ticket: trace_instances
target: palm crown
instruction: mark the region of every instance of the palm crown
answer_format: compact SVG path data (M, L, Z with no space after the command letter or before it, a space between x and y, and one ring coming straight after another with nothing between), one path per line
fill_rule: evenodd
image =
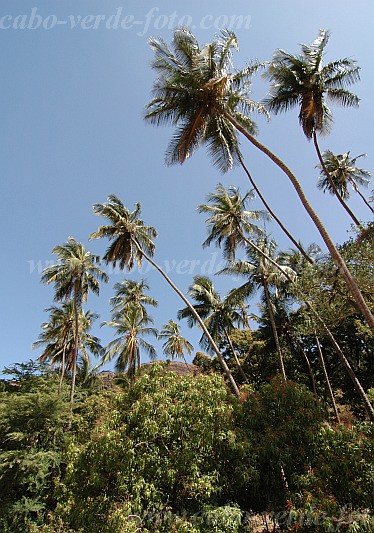
M218 184L214 193L207 194L207 204L198 205L198 211L210 215L206 222L209 229L209 234L203 245L205 247L215 242L218 246L223 248L224 257L230 259L234 258L237 246L245 243L244 239L246 234L258 236L264 233L253 221L257 221L261 219L269 219L267 213L259 210L255 211L250 211L246 208L248 203L254 196L251 191L242 196L237 188L230 186L227 191L222 184Z
M353 59L345 58L331 62L324 65L323 60L324 51L331 34L325 30L320 30L317 39L310 45L301 45L301 54L293 55L280 49L275 53L272 61L265 75L271 82L270 95L264 102L268 109L276 114L300 105L299 121L307 138L311 139L314 131L322 134L329 133L332 121L332 114L325 100L344 106L358 106L359 100L358 96L345 89L359 79L359 67Z
M350 185L358 193L358 186L367 186L371 175L369 172L356 166L356 161L361 157L365 157L367 154L361 154L354 158L350 158L350 151L343 154L334 155L330 150L327 150L322 154L324 163L332 179L336 188L342 197L347 199L351 196L347 186ZM317 186L324 191L328 191L332 194L334 194L329 181L325 174L321 174ZM317 166L321 169L321 164Z
M94 204L93 209L95 214L107 218L110 224L101 226L97 231L92 234L89 239L105 237L112 241L103 258L107 263L112 262L115 267L118 261L120 269L126 268L130 271L133 267L135 262L141 267L143 257L141 251L142 248L151 256L154 254L155 246L152 239L157 237L157 231L153 228L149 226L145 226L143 221L139 217L141 213L141 204L136 202L134 211L129 211L117 197L113 194L108 197L106 204Z
M206 145L214 163L224 172L230 169L238 161L239 143L235 128L223 115L223 111L227 112L247 131L253 134L257 131L255 124L247 115L254 110L266 113L265 107L250 100L250 75L259 68L259 64L254 64L240 71L233 71L231 61L233 50L238 50L238 43L235 35L229 31L222 31L215 41L200 48L196 39L188 29L180 27L174 34L172 51L162 39L151 39L150 44L155 54L152 66L158 73L154 86L154 98L147 106L146 119L155 124L170 124L178 126L165 154L167 164L183 163L201 143Z

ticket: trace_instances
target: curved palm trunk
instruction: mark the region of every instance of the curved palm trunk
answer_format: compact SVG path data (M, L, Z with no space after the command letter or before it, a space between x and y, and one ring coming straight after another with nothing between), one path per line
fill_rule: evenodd
M342 206L346 211L352 219L357 226L362 230L362 226L357 218L346 203L341 195L337 189L331 176L327 169L321 154L318 143L317 137L315 129L313 133L313 138L314 144L317 154L319 160L323 170L334 192L334 194L337 198Z
M146 254L135 240L132 241L138 250L141 255L162 275L167 282L179 296L183 301L189 309L199 324L210 343L219 360L224 371L230 383L235 394L238 399L240 398L240 393L237 385L226 362L222 356L217 346L206 327L203 321L192 305L179 289L176 286L163 270Z
M340 419L335 400L333 392L327 371L322 351L318 337L316 333L315 332L315 337L318 351L319 357L323 370L324 375L328 390L328 393L333 406L334 413L338 423L340 423Z
M290 180L300 199L302 204L313 221L316 226L328 249L334 262L338 268L342 276L346 282L353 297L371 329L374 334L374 318L356 282L349 271L345 262L333 242L322 222L309 203L301 186L295 175L291 171L278 157L263 145L254 137L250 134L228 113L221 108L222 115L229 120L234 127L239 131L256 147L271 159L287 176Z
M235 361L237 367L245 383L249 384L249 381L242 367L238 358L231 339L226 329L227 328L223 328L224 333L228 342Z
M349 362L342 351L332 333L310 301L304 299L304 302L322 326L326 332L335 350L344 366L364 404L370 420L374 423L374 409L360 382L354 372ZM259 248L242 234L242 238L254 249L259 253L278 269L279 269L292 285L296 283L287 273L283 271L280 265L279 265Z
M282 376L285 382L287 380L284 366L283 357L280 345L276 327L275 322L272 306L268 289L268 285L266 280L262 275L262 281L264 289L270 319L277 351L281 370Z
M243 169L245 172L251 184L257 193L259 197L264 205L266 209L282 230L287 236L307 261L311 264L315 263L310 257L291 234L272 210L260 191L252 176L244 163L242 158L238 152L239 160Z

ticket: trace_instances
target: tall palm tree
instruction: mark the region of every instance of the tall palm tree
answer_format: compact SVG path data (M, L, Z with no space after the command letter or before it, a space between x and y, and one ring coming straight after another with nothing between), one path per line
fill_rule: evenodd
M243 325L243 320L241 310L236 307L244 301L239 302L236 294L233 299L231 291L223 300L214 287L213 283L208 277L200 276L195 276L194 281L190 288L188 293L195 302L194 308L197 313L203 319L207 329L216 343L218 344L225 338L228 343L237 367L244 381L248 383L248 379L244 372L237 355L230 337L230 332L234 329L236 325ZM197 322L195 314L192 314L190 309L187 307L178 312L178 319L187 318L189 327L193 327ZM212 350L209 342L204 332L199 342L205 351L211 352Z
M183 359L187 367L189 367L184 354L187 353L189 356L193 351L193 345L188 341L181 335L179 325L175 321L169 320L163 327L161 331L158 336L160 339L164 339L163 350L164 355L170 356L173 361L175 357L182 358Z
M207 336L237 397L240 397L239 390L231 373L226 363L203 321L194 309L192 305L157 263L153 261L152 257L154 253L155 247L152 239L157 237L157 231L153 228L145 225L139 217L141 211L139 202L135 206L135 210L131 213L115 195L110 195L105 204L95 204L93 208L95 214L105 217L111 223L100 227L89 239L107 237L111 243L103 258L107 263L112 262L115 266L117 262L121 269L125 267L130 271L134 265L135 260L140 267L144 257L164 278L167 282L196 316L197 321Z
M281 50L276 51L265 75L271 82L270 95L265 101L268 108L276 114L296 106L300 108L299 121L304 133L308 140L313 139L318 158L331 188L343 207L351 217L355 224L360 226L360 222L346 204L329 171L325 164L318 144L317 133L324 135L330 131L333 119L331 109L327 106L327 101L344 106L358 106L359 98L345 88L358 80L360 68L354 60L347 58L334 61L324 65L323 58L330 34L327 30L320 30L317 38L310 46L302 45L300 55L293 55Z
M125 313L119 319L105 322L103 324L116 329L117 338L112 341L107 345L105 354L102 360L103 365L116 357L115 368L117 372L127 372L131 383L134 381L136 372L140 366L141 349L145 351L151 360L155 360L157 356L155 348L142 337L149 336L157 337L158 331L154 328L148 326L154 322L148 315L144 315L139 307L133 306L127 308Z
M125 313L128 308L133 306L138 307L142 314L146 316L147 312L146 306L158 307L158 303L154 298L144 293L151 288L143 278L140 282L125 279L125 280L114 285L115 295L109 299L112 306L112 312L113 318L117 319L121 317L121 315Z
M235 290L242 298L247 298L262 287L272 329L279 360L280 368L283 379L286 380L286 375L284 366L282 350L280 344L275 321L271 292L271 288L274 288L275 297L277 296L279 288L287 282L287 277L293 276L293 272L288 266L279 265L280 268L275 268L273 263L279 263L280 259L276 254L276 245L275 241L261 238L257 241L256 246L263 251L266 256L272 258L272 263L263 255L259 253L251 247L247 247L247 260L231 261L228 267L222 270L221 273L227 273L246 278L247 280L245 284Z
M49 360L52 366L56 365L60 365L60 377L58 389L58 393L61 394L62 384L65 373L72 370L74 349L74 303L69 299L60 306L52 306L46 310L49 314L49 321L42 324L42 330L37 341L33 343L33 348L37 349L43 347L44 349L38 360L42 362ZM78 318L79 336L79 358L88 364L90 360L89 352L96 356L102 355L103 349L98 338L89 333L93 323L99 315L80 309Z
M335 194L336 189L343 199L349 199L350 195L348 188L349 184L360 197L373 214L374 210L359 189L359 186L368 186L371 174L366 170L356 167L356 161L361 157L365 157L367 154L361 154L351 159L349 151L343 154L334 155L330 150L325 150L322 155L325 166L335 186L335 191L332 187L326 175L320 175L319 180L317 184L318 188L325 192L326 190L331 194ZM318 168L322 168L320 164Z
M44 269L41 277L41 281L46 284L54 283L55 291L55 301L62 301L72 299L73 304L74 324L74 345L72 359L71 379L70 402L73 403L75 384L78 352L80 344L79 333L79 314L83 302L87 301L88 294L90 290L96 294L99 294L99 281L108 282L108 277L99 267L100 261L99 257L92 254L86 250L83 244L76 241L72 236L68 240L65 244L56 246L51 252L58 256L57 263Z
M215 41L200 48L196 39L189 30L182 28L175 31L172 51L162 39L151 39L150 44L156 56L152 64L158 75L154 83L154 99L148 104L145 118L155 125L170 124L178 127L168 147L166 158L167 164L182 163L203 143L207 146L215 164L223 171L231 168L238 158L239 149L238 132L268 157L287 175L306 210L316 226L341 274L348 286L359 308L374 332L374 318L357 284L323 224L309 202L297 178L283 161L255 138L256 128L254 123L247 115L254 110L264 113L266 109L249 99L250 75L258 69L258 63L239 71L232 69L232 51L238 49L237 39L232 32L225 31Z

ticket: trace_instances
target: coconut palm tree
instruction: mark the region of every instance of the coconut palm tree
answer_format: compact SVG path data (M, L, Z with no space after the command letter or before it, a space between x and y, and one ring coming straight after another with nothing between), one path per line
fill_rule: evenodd
M241 396L239 390L229 369L217 346L207 330L203 321L188 300L161 268L152 258L155 248L152 238L157 237L157 231L149 226L145 226L143 221L139 218L141 211L140 204L136 203L134 212L129 211L115 195L110 195L105 204L97 204L93 206L94 213L109 220L109 224L102 226L90 236L89 239L107 237L111 243L103 258L107 263L111 262L115 266L117 262L121 268L126 267L129 271L133 268L135 261L140 267L143 259L147 260L164 278L172 288L196 316L197 321L207 336L237 397Z
M213 283L208 277L200 276L195 276L193 284L189 288L188 294L196 302L194 309L202 319L215 342L218 344L225 338L228 343L237 367L244 381L248 383L248 379L244 372L237 355L230 337L230 332L235 329L235 325L243 325L243 320L241 310L239 306L243 301L233 297L231 291L223 300L215 289ZM193 327L197 322L195 314L192 314L190 309L187 307L178 312L178 319L187 318L189 327ZM204 332L200 340L200 344L205 351L210 352L212 351L210 344Z
M135 375L140 366L141 354L141 350L145 351L151 360L155 360L157 356L155 348L142 337L151 336L156 338L158 334L157 329L148 326L153 323L152 317L143 314L140 308L136 306L126 308L126 313L116 320L104 322L103 324L115 329L117 337L107 345L105 354L102 360L102 365L116 358L115 368L117 372L127 373L131 383L134 381Z
M256 291L262 288L277 351L278 355L281 373L284 380L286 380L286 375L284 366L282 350L280 344L274 316L274 310L272 301L271 288L274 288L274 296L277 297L281 285L285 285L288 281L287 277L293 276L293 271L288 267L279 264L280 258L276 253L276 245L275 241L264 238L259 238L256 243L257 248L263 251L264 255L259 253L251 247L246 249L247 259L238 261L231 261L228 266L219 273L226 273L241 277L245 277L247 279L246 283L234 291L244 299L250 297ZM274 267L274 263L278 264L279 268ZM272 258L271 262L266 258Z
M254 122L246 115L253 111L266 112L263 107L249 99L250 75L260 67L257 63L240 71L232 69L232 51L238 49L237 39L232 32L225 31L215 41L200 48L196 39L190 31L181 27L174 34L172 51L162 39L151 39L150 44L155 54L153 66L158 75L154 83L154 97L147 107L146 119L156 125L171 124L177 127L166 153L167 164L182 163L202 144L206 145L214 163L223 171L230 169L238 159L239 148L238 131L251 143L268 157L287 175L306 210L316 226L341 274L346 282L359 308L374 332L374 318L357 284L323 224L309 202L297 178L282 160L255 138L256 128Z
M330 173L323 160L318 143L317 134L325 135L330 131L333 119L331 109L327 106L327 101L341 105L357 107L359 103L359 98L345 88L359 79L359 72L360 68L354 60L347 58L324 64L323 57L331 34L325 30L320 30L317 38L310 46L302 45L300 55L293 55L281 50L276 51L265 75L271 81L270 95L265 101L267 108L277 114L296 106L300 108L299 121L304 133L308 140L313 139L319 161L332 190L342 205L356 225L360 226L360 222L346 204Z
M143 279L138 282L134 280L129 280L125 279L125 280L114 285L115 296L111 297L110 301L112 308L112 314L113 318L118 319L126 312L128 308L134 306L139 308L143 315L147 316L147 311L146 306L158 307L158 303L155 299L145 293L150 287L147 282Z
M371 174L366 170L356 167L356 161L361 157L365 157L367 154L362 154L350 159L350 151L343 154L334 155L330 150L325 150L322 155L324 164L335 186L335 191L332 187L326 175L319 175L317 187L325 192L327 191L331 194L335 194L336 189L343 199L350 199L349 184L360 197L373 214L374 210L360 191L358 186L368 186ZM319 164L317 168L323 168Z
M34 349L44 347L43 353L39 356L38 361L43 362L49 360L52 366L60 365L60 377L58 389L58 393L61 394L62 384L65 373L72 370L74 349L74 303L70 300L59 306L52 306L46 310L49 314L49 322L42 323L42 331L37 341L32 344ZM79 352L78 356L84 364L89 364L90 360L89 352L95 356L102 355L103 349L98 338L89 333L93 323L99 315L80 309L78 318L79 328Z
M193 345L188 341L181 335L179 326L174 320L169 320L163 327L160 333L159 332L158 338L165 340L163 347L163 352L165 356L170 356L173 361L175 357L182 358L183 359L188 369L188 364L184 355L186 352L189 356L193 351Z
M99 281L108 282L108 277L99 267L100 261L99 257L92 254L86 250L83 244L76 241L72 236L68 240L65 244L56 246L51 252L58 256L57 263L44 269L41 277L41 281L46 284L54 283L55 291L55 301L62 301L72 299L73 304L74 324L74 345L72 357L71 379L70 402L73 403L76 374L77 358L80 345L79 330L79 314L83 302L87 301L88 294L90 290L96 294L99 294Z

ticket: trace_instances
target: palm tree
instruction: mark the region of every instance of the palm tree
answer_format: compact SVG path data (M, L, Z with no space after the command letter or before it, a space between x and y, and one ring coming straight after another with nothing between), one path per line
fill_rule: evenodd
M114 285L115 296L111 297L110 302L112 306L112 312L113 318L118 319L126 312L128 308L133 306L138 307L142 314L146 316L147 314L146 306L158 307L158 303L155 299L145 293L145 291L151 289L147 282L143 279L139 282L125 279L125 280Z
M111 224L102 226L90 236L90 239L105 237L112 241L103 258L107 263L112 262L114 267L118 261L120 268L131 270L135 262L141 267L143 258L149 262L164 278L167 282L196 316L197 321L207 336L237 397L240 397L239 390L229 369L217 346L206 328L204 323L188 300L167 275L152 259L155 248L152 238L157 237L157 231L153 228L145 225L139 217L141 211L139 202L135 206L135 210L131 213L115 195L110 195L105 204L95 204L93 208L95 214L107 218Z
M336 189L343 199L349 199L350 195L347 185L351 185L353 189L361 198L373 214L374 210L360 191L358 186L368 186L371 174L366 170L356 167L356 161L361 157L365 157L367 154L360 154L354 158L350 158L350 151L343 154L334 155L330 150L325 150L322 155L325 166L335 186L335 191L332 187L326 175L321 175L317 184L318 188L325 192L326 190L331 194L335 194ZM322 168L320 164L318 168Z
M237 39L232 32L225 31L215 41L200 48L196 39L189 30L182 28L175 31L173 42L173 52L162 39L151 39L150 44L155 53L153 67L158 74L154 84L154 98L147 106L148 111L145 118L155 125L170 124L178 127L168 147L166 158L167 164L182 163L202 144L206 144L215 164L223 171L229 169L237 162L239 150L238 131L250 142L274 162L289 178L307 212L312 219L349 288L359 308L374 332L374 318L357 284L323 224L309 202L297 178L284 162L254 137L256 130L255 123L246 115L254 110L264 113L266 109L249 99L250 75L260 67L257 63L239 71L232 71L232 51L238 49Z
M116 329L117 338L112 341L107 345L105 354L102 360L103 365L116 357L115 368L117 372L127 372L131 383L134 381L135 375L140 366L140 360L141 350L145 351L151 360L155 360L157 355L154 347L142 337L149 336L157 337L158 331L154 328L148 325L153 323L152 318L147 315L143 315L142 311L137 306L127 308L126 313L116 320L105 322L103 324Z
M351 217L356 225L360 226L360 222L346 204L325 164L318 144L317 133L324 135L330 131L332 123L332 113L325 100L347 107L352 106L357 107L359 103L359 98L345 88L359 79L359 67L354 60L347 58L334 61L324 65L323 56L331 33L325 30L320 30L317 38L310 46L302 45L302 53L296 56L288 53L283 50L279 50L274 54L273 59L265 75L271 82L270 95L265 101L268 108L276 114L296 106L300 107L299 121L304 133L308 140L313 139L318 158L331 188L341 204Z
M48 322L42 324L42 331L37 341L33 343L33 348L37 348L44 347L43 353L39 356L38 361L43 362L50 360L52 366L59 365L61 369L58 389L58 393L61 394L62 384L65 372L72 370L74 349L74 303L69 299L60 306L52 306L46 310L50 314ZM95 356L102 355L103 349L98 338L89 333L93 323L99 315L80 309L78 318L79 328L79 358L88 364L90 360L89 352Z
M188 369L188 364L185 357L185 351L189 356L193 351L193 345L188 341L181 335L179 325L175 322L173 320L169 320L163 327L161 331L158 336L161 339L165 339L163 346L163 352L165 356L170 356L173 361L175 357L182 358L183 359Z
M248 383L248 379L244 372L237 355L230 337L230 332L235 328L235 324L242 325L243 319L240 310L236 308L239 303L237 296L233 297L231 291L223 300L215 289L212 282L208 277L200 276L195 276L194 281L190 288L188 293L195 302L194 308L197 313L203 319L207 329L214 340L218 345L224 337L229 345L237 367L242 376L244 382ZM190 309L187 307L178 312L178 319L187 318L189 327L193 327L197 322L195 314L191 313ZM200 344L205 351L212 352L209 341L204 333L200 340Z
M283 356L275 323L274 312L270 288L274 288L275 295L277 298L279 288L288 281L287 277L291 278L294 273L290 268L279 264L280 258L276 254L276 245L275 241L266 239L258 239L256 246L263 251L265 255L259 253L251 247L247 247L247 260L231 261L228 267L222 270L221 273L227 273L246 278L247 280L245 284L234 291L244 299L248 297L261 288L263 289L268 313L272 329L279 360L280 368L283 379L286 380L286 375L284 367ZM275 268L273 263L277 263L280 268ZM272 258L272 263L266 258Z
M99 257L92 254L86 250L83 244L76 241L73 237L69 237L69 239L65 244L56 246L51 252L58 256L57 263L44 269L41 277L41 281L46 284L54 283L55 291L55 301L65 301L71 298L73 303L74 325L74 345L72 357L70 402L73 403L75 384L78 352L80 344L79 331L79 314L83 302L87 301L87 297L90 290L96 294L99 294L99 281L108 282L108 277L99 267L100 261Z

